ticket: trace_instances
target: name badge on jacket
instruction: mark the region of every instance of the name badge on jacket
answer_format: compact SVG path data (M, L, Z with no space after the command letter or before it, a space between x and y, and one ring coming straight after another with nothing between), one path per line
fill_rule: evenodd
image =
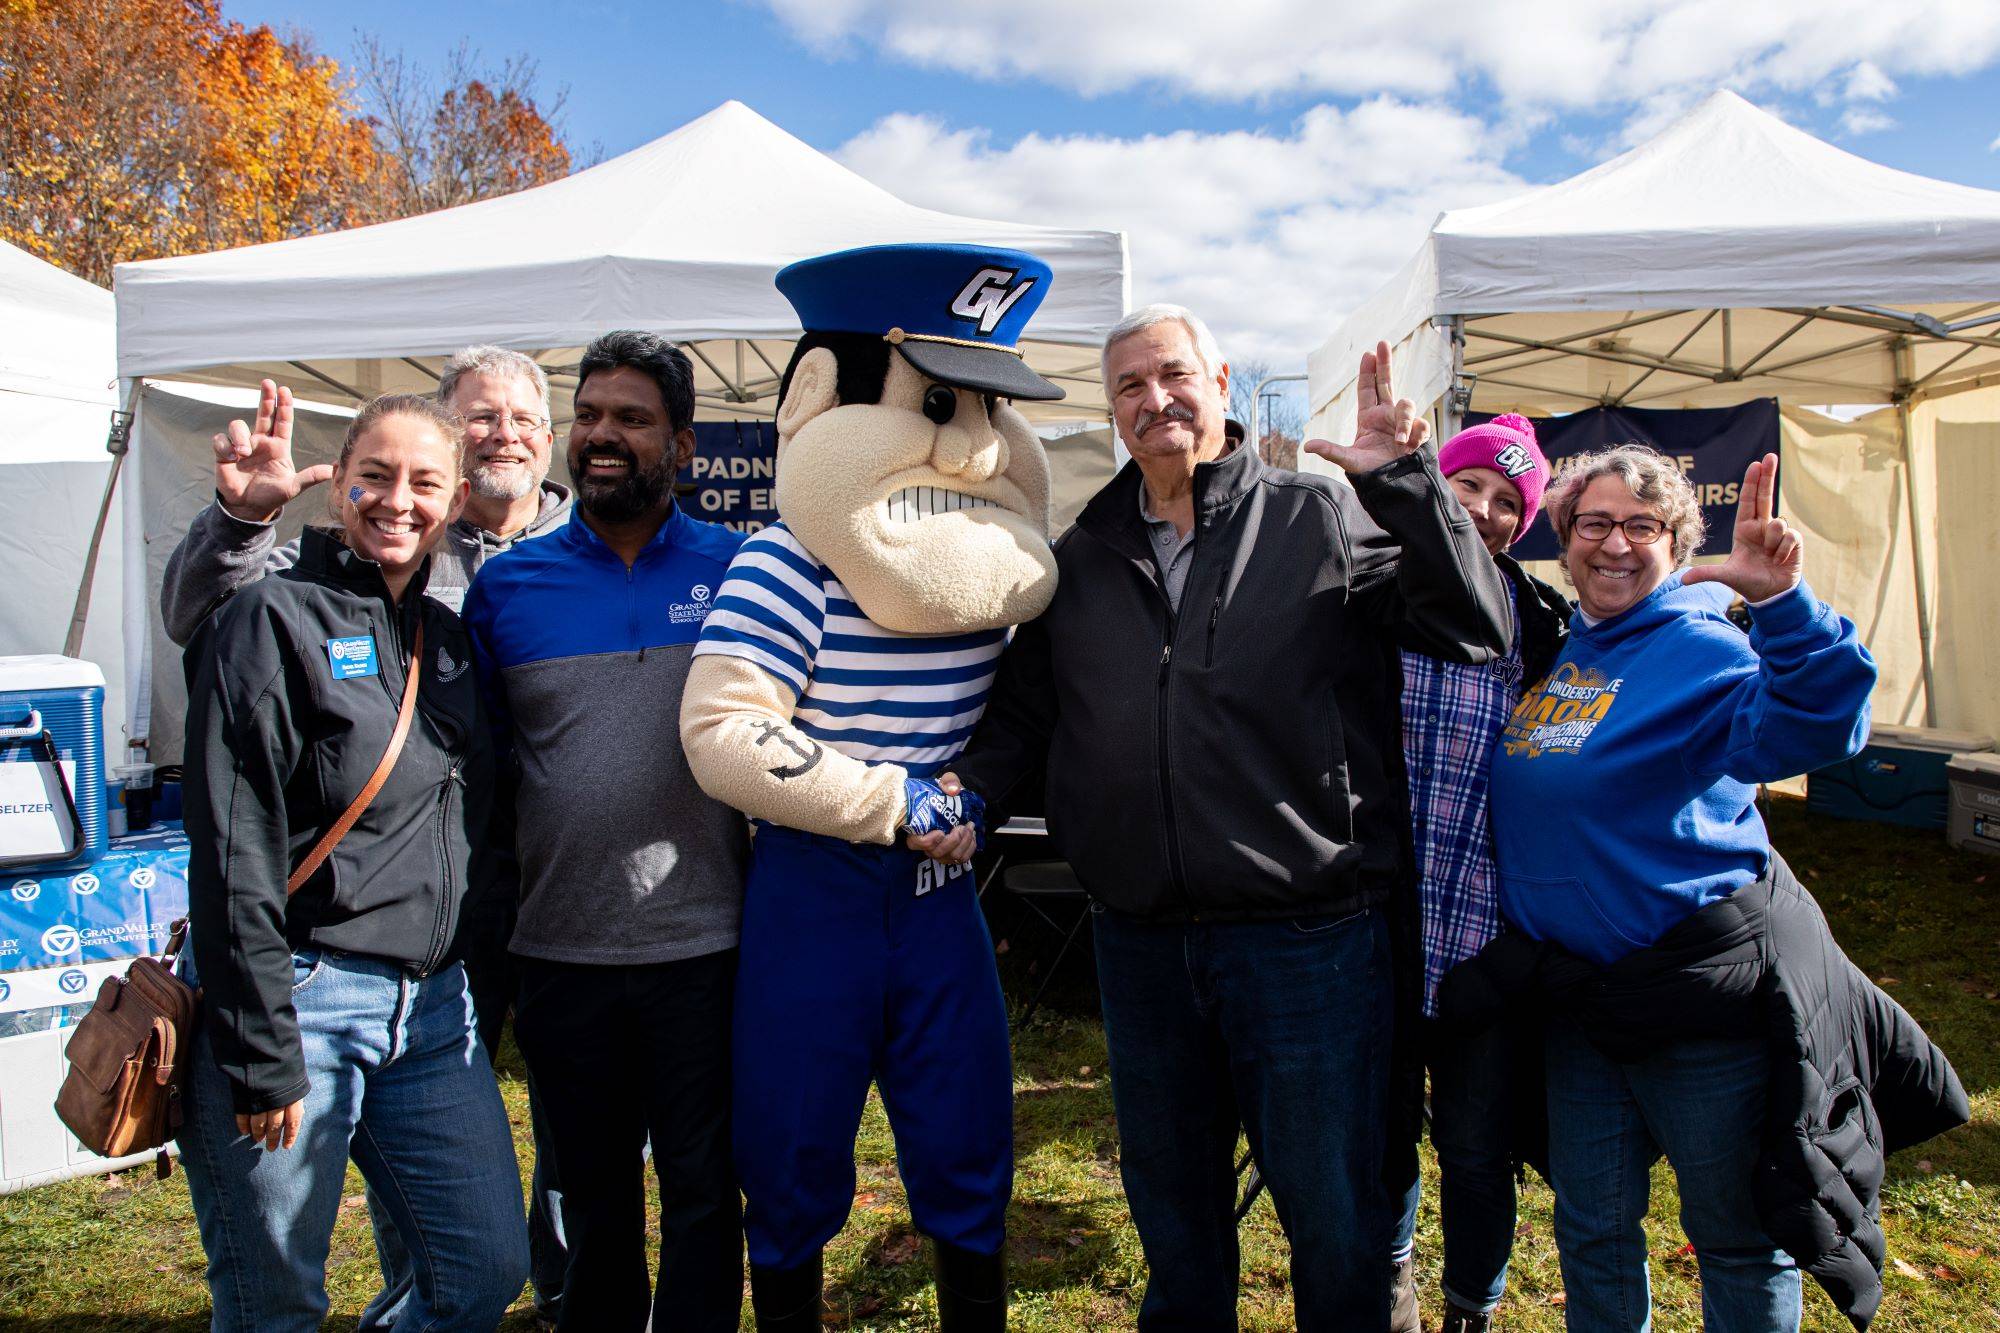
M376 648L372 635L328 639L325 645L334 679L339 680L378 675L379 669Z

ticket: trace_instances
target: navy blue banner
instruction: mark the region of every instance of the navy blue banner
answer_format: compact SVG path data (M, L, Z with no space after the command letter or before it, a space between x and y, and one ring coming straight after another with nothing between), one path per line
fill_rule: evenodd
M1564 473L1566 461L1599 448L1630 442L1645 444L1675 459L1701 498L1708 536L1700 554L1723 554L1730 550L1741 478L1750 463L1779 449L1778 400L1766 398L1727 408L1670 410L1626 408L1595 408L1560 417L1533 419L1538 441L1558 478ZM1558 553L1554 530L1544 516L1510 550L1521 560L1554 560ZM1492 420L1492 414L1468 413L1464 423L1469 426Z
M697 453L678 480L693 490L682 497L691 515L751 534L777 521L773 495L776 446L775 426L771 423L747 422L696 423Z

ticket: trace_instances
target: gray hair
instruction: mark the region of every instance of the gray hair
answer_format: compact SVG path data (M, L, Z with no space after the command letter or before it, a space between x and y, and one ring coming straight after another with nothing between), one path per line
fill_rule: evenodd
M1178 322L1187 330L1205 373L1211 377L1220 372L1226 362L1209 327L1189 309L1175 304L1155 303L1135 310L1118 322L1106 336L1100 358L1100 380L1108 380L1108 361L1110 349L1118 342L1146 328L1168 322ZM1113 386L1106 382L1103 386L1108 399L1112 394Z
M1566 557L1574 518L1582 496L1594 479L1613 475L1621 480L1636 500L1652 508L1664 524L1672 544L1676 570L1688 567L1704 541L1706 530L1699 499L1680 467L1670 458L1643 444L1627 443L1577 457L1554 482L1543 501Z
M475 345L457 350L446 362L440 377L436 393L439 401L449 405L461 377L472 374L488 374L525 377L534 384L545 418L551 415L547 373L535 360L521 352L493 345Z

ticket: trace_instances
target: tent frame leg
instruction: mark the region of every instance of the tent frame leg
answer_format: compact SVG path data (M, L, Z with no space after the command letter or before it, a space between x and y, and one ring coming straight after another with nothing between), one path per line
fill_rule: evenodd
M1911 427L1911 395L1913 387L1913 358L1909 338L1899 338L1896 343L1894 355L1896 381L1895 404L1903 448L1906 513L1910 539L1913 579L1918 621L1922 679L1924 694L1924 724L1928 727L1937 727L1937 714L1933 659L1933 640L1927 578L1923 556L1917 494L1917 466Z
M72 615L62 651L65 657L80 658L87 625L97 563L117 486L130 446L134 404L138 381L126 380L120 406L112 412L105 446L112 459L80 578Z

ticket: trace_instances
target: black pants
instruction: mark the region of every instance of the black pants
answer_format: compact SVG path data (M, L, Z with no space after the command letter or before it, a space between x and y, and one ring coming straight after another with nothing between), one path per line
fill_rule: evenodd
M649 1317L642 1151L649 1138L661 1193L659 1281L650 1305L655 1329L734 1331L738 1327L742 1294L741 1206L731 1160L729 1056L736 950L691 959L648 965L582 965L523 959L515 1034L536 1084L564 1187L563 1217L571 1255L558 1329L639 1333Z

